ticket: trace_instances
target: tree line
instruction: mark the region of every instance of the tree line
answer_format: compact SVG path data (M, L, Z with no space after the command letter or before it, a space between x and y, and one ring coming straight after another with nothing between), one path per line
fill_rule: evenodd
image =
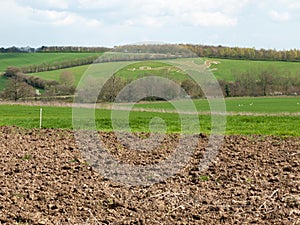
M94 47L74 46L42 46L38 48L33 48L29 46L25 47L19 47L14 46L6 48L2 47L0 49L0 53L25 53L44 52L53 53L51 52L58 53L100 53L105 52L110 50L110 48L104 47Z
M88 56L88 57L69 60L60 61L51 63L33 64L28 66L24 66L19 69L24 73L33 73L49 71L62 69L74 67L79 66L92 64L100 56Z
M102 47L93 47L75 46L41 46L41 47L36 49L36 52L49 52L54 53L58 52L63 53L100 53L109 51L112 48Z
M234 81L229 82L223 80L219 80L219 83L223 91L225 97L229 97L252 96L254 97L259 96L268 96L291 95L300 95L300 70L297 75L292 76L287 70L283 73L271 66L270 67L261 69L256 68L252 68L246 71L234 71Z
M300 50L296 49L285 50L265 49L246 48L234 47L229 47L220 45L218 46L204 45L182 44L178 45L168 44L146 44L144 45L132 45L116 46L112 49L107 47L95 47L73 46L42 46L38 48L26 47L17 47L13 46L8 48L0 48L0 53L9 53L42 52L53 52L57 53L61 52L78 53L83 52L81 53L104 52L111 51L129 53L144 53L165 54L172 55L178 57L191 57L194 55L192 53L200 57L210 57L215 58L236 59L259 60L293 61L300 61Z
M231 59L259 60L286 61L300 61L300 50L296 49L287 50L263 49L248 48L232 47L225 47L220 45L218 46L200 45L182 44L181 46L190 50L196 53L200 57L218 58Z
M30 46L26 47L17 47L13 46L11 47L5 48L1 47L0 49L0 53L31 53L36 51L36 49L34 48L28 47Z
M166 59L167 56L171 58L175 57L176 58L186 58L195 57L197 56L194 52L187 48L186 47L175 44L143 44L139 45L130 45L116 46L110 51L114 52L133 53L147 54L160 55L164 55Z

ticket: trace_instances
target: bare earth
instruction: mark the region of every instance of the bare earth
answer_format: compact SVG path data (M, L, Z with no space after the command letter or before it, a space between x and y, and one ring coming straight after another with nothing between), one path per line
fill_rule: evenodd
M203 155L207 141L207 136L199 135L198 146L190 162L182 171L162 182L148 187L130 187L110 181L99 174L90 167L81 156L81 152L77 149L72 131L47 129L37 130L29 130L13 127L0 127L0 147L1 151L0 166L0 224L300 224L300 137L294 138L289 138L254 136L225 136L224 144L218 156L207 170L199 172L199 162ZM169 155L177 139L177 135L170 135L165 138L163 145L155 151L149 152L138 152L130 151L124 146L118 145L113 133L98 133L110 149L111 154L127 163L144 165L157 162Z

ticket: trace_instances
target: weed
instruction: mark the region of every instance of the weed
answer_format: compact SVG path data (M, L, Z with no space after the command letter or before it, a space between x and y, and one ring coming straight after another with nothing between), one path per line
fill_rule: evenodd
M19 198L24 198L24 195L22 194L16 193L12 195L16 197Z
M29 160L33 157L30 155L26 155L21 159L24 160Z
M199 177L200 181L209 181L209 179L210 179L208 175L203 175Z
M252 178L248 178L247 177L246 182L251 183L252 182Z

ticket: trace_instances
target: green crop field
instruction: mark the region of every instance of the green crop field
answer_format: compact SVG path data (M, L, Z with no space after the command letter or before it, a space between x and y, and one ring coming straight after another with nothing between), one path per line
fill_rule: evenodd
M268 135L291 136L300 136L299 116L279 116L227 116L226 134L255 134ZM39 111L40 107L36 106L8 105L0 105L0 126L9 125L14 125L27 128L39 128ZM168 133L176 133L181 132L179 116L177 113L140 112L136 112L132 111L129 118L132 131L138 132L142 131L149 132L149 123L153 117L157 117L163 119L166 124ZM72 107L63 107L43 106L43 128L55 128L72 129ZM111 116L111 110L97 109L95 114L97 130L112 131ZM200 115L199 120L201 126L199 132L206 133L210 133L211 125L211 117L208 115ZM114 119L118 120L118 116Z
M49 63L50 64L55 62L59 62L63 61L76 59L89 57L90 56L95 56L102 55L99 53L0 53L0 72L3 72L9 66L14 66L19 67L33 65L37 65L45 63Z
M210 61L218 62L218 64L211 64L211 68L216 78L221 79L227 81L235 81L234 73L237 73L254 70L273 69L279 71L279 75L291 76L291 77L300 75L300 62L292 62L270 61L262 61L240 60L218 59L204 59Z
M228 112L233 112L240 113L244 112L259 113L300 113L300 97L254 97L252 98L247 97L243 98L225 98L226 110ZM168 102L160 101L162 102L155 102L139 103L135 104L135 108L145 109L164 110L175 110L173 104L172 106L172 101ZM197 111L202 112L206 112L210 111L208 100L202 99L194 100ZM189 107L188 101L184 100L179 101L174 101L174 103L179 104L185 111L189 111L193 110ZM121 105L126 106L126 103Z

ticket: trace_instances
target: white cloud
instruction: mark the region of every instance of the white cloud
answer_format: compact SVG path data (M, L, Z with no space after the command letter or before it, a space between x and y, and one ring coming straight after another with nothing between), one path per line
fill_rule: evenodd
M107 0L0 0L0 17L3 23L0 23L2 45L22 45L65 44L106 45L110 46L140 41L153 40L172 42L206 43L228 45L239 45L240 43L244 46L273 47L290 48L299 47L299 42L297 42L298 32L291 23L295 25L299 20L300 0L213 0ZM254 30L262 38L253 38L248 30ZM278 29L286 31L278 34ZM276 26L271 21L277 21ZM268 33L264 31L269 28ZM266 16L270 19L265 20Z
M269 14L272 20L278 22L285 22L290 20L291 18L290 14L288 12L280 13L274 10L271 10Z
M209 0L188 0L184 1L164 0L165 1L157 0L130 0L126 1L116 0L107 1L87 0L78 0L82 8L94 10L96 9L104 11L106 15L113 14L114 16L114 21L119 24L125 24L128 26L142 25L147 26L159 26L174 24L180 25L207 26L233 26L237 24L237 18L235 14L239 12L244 6L248 4L249 0L217 0L213 1ZM119 15L115 13L119 11Z
M64 10L68 9L71 5L73 3L74 5L74 2L70 0L32 0L16 0L16 2L22 6L27 6L32 8L41 9L57 9Z
M77 0L77 3L74 4L78 4L80 8L91 9L95 10L96 9L100 10L107 9L111 9L115 8L116 9L120 9L120 7L125 6L130 4L129 2L121 0ZM76 2L75 0L74 2Z
M237 19L226 15L226 14L219 12L210 13L206 12L198 12L200 13L196 13L184 14L184 19L194 26L208 26L206 27L213 26L235 26L237 23Z
M48 7L52 7L61 9L65 9L69 8L69 3L68 1L60 0L45 0L47 1L43 1L43 4L47 6L48 4Z
M70 26L72 25L90 27L97 27L101 25L100 20L87 18L74 12L58 10L54 10L42 9L36 8L29 6L18 5L17 2L6 0L1 0L1 5L0 12L3 17L8 21L11 26L22 26L34 26L39 24L43 25L48 28L51 26ZM54 4L58 0L47 0L47 2L51 2ZM12 10L14 13L10 13Z
M293 2L289 4L288 3L288 8L293 11L295 11L298 10L296 11L300 10L300 2Z
M282 7L286 8L292 11L297 10L299 10L300 8L300 4L299 0L277 0L278 2L281 6Z
M46 16L42 21L47 21L51 24L62 25L68 25L76 23L75 21L85 24L98 24L99 19L107 25L120 25L133 26L158 27L174 25L203 26L235 26L238 21L237 13L250 2L247 0L184 0L130 0L49 0L14 0L19 4L25 8L29 8L40 14L44 11ZM85 18L89 13L94 17Z
M99 21L95 19L89 19L76 14L71 12L63 11L47 10L43 10L31 9L31 13L30 15L31 19L38 23L44 23L49 25L60 26L71 26L69 25L88 26L95 27L101 25L100 21Z
M125 20L122 24L122 25L127 26L137 26L141 27L145 26L148 28L160 28L166 25L166 21L169 20L166 16L163 20L162 17L155 17L147 16L143 16L137 19L131 19Z

